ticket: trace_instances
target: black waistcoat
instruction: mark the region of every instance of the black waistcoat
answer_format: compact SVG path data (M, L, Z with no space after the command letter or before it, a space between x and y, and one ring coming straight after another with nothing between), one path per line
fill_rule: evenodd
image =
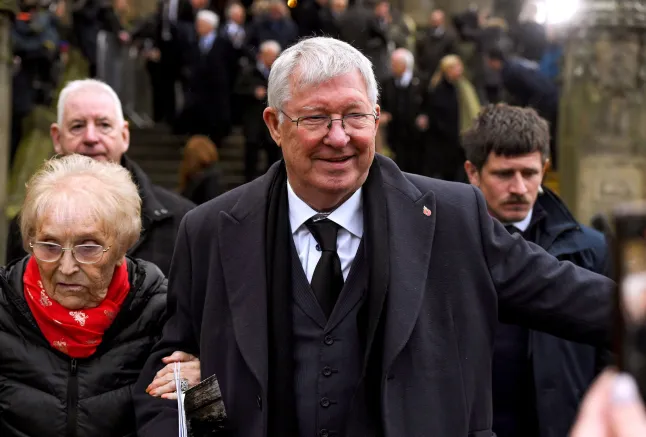
M343 437L348 411L361 375L363 359L363 349L358 320L359 312L366 299L368 276L368 270L362 241L360 245L344 287L329 320L326 319L311 288L294 247L292 245L292 281L295 378L296 412L300 437L328 436Z

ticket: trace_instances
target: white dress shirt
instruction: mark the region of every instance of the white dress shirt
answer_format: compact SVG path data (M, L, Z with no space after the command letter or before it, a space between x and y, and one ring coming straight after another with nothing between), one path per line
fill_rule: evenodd
M340 226L337 236L337 252L339 256L344 279L346 281L363 235L363 208L361 192L361 188L330 214L326 217ZM315 268L322 253L317 248L317 242L305 224L311 218L318 213L297 196L288 181L288 197L289 217L294 243L298 256L308 280L311 283Z
M400 88L404 88L408 87L408 86L412 80L413 76L413 74L412 70L406 70L402 75L397 81L397 86Z
M532 218L533 213L533 209L530 209L530 210L527 216L522 220L518 222L512 223L508 223L508 225L510 224L517 228L520 232L525 232L529 226Z

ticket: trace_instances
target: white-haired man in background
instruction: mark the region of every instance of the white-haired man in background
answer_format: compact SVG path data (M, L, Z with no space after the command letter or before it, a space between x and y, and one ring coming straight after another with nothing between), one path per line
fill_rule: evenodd
M243 110L242 121L245 140L245 178L247 183L258 176L258 154L263 149L266 153L267 168L275 162L280 159L280 150L271 137L262 119L263 110L266 106L268 79L272 65L282 50L277 41L269 40L261 44L256 57L256 64L248 65L244 68L235 88L235 94Z
M200 357L202 379L217 375L227 416L227 435L235 437L390 437L413 436L486 437L492 436L491 379L492 340L498 318L583 342L603 344L609 339L614 283L607 278L559 261L538 247L511 235L488 213L485 200L477 188L403 173L391 160L375 154L375 138L379 123L378 88L370 61L354 47L334 39L320 37L304 40L285 50L271 68L264 120L285 158L263 176L191 211L182 222L169 282L170 319L133 391L139 437L174 437L177 433L177 403L148 396L144 391L160 367L160 359L178 348Z
M207 135L217 146L221 144L222 139L229 133L231 121L231 108L230 95L232 86L229 63L233 55L233 47L228 39L218 34L219 18L217 14L209 10L202 9L197 13L195 26L198 37L197 45L193 48L191 65L189 69L184 107L179 118L178 131L192 135Z
M385 124L387 143L395 155L395 160L402 171L418 174L424 174L424 145L421 137L421 133L415 121L419 114L424 97L425 89L424 82L414 71L415 60L413 54L405 48L397 48L391 55L391 68L392 74L382 85L382 93L380 105L382 110L381 122Z
M127 252L131 256L153 262L167 275L169 271L175 240L181 219L194 205L189 201L174 193L153 184L140 167L125 155L131 143L128 122L124 120L121 103L114 90L104 83L93 79L71 81L64 87L59 96L57 107L57 121L52 124L50 132L56 154L67 155L77 153L102 161L110 161L119 163L131 173L138 187L143 201L141 211L143 231L140 240ZM17 220L11 223L7 252L8 262L25 256Z

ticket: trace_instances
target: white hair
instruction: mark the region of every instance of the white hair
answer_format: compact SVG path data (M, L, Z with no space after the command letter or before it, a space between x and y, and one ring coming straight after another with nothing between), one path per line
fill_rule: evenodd
M60 92L57 103L57 123L60 127L63 123L66 102L70 95L91 90L100 91L108 95L114 101L116 122L120 125L124 125L124 119L121 101L115 91L110 86L103 82L95 79L82 79L68 82Z
M209 10L201 10L197 13L196 20L203 21L217 29L219 25L219 19L218 15L214 12Z
M401 56L403 59L406 65L406 69L412 71L414 66L414 56L411 51L405 48L399 48L394 51L392 55L393 57L397 56Z
M278 55L280 54L282 49L281 48L280 44L276 41L272 40L268 40L259 45L259 53L261 53L269 50L270 51L274 52Z
M103 162L78 154L73 154L62 157L56 157L46 161L27 183L25 196L20 215L20 225L24 248L28 248L30 240L34 238L42 219L47 216L70 218L77 216L83 208L95 219L102 224L108 235L114 236L119 247L116 251L122 256L136 243L141 232L141 200L138 190L129 171L117 163Z
M371 61L357 49L346 43L336 39L327 37L315 37L304 39L284 51L277 59L272 66L268 81L268 106L281 109L290 96L290 89L291 85L299 87L317 85L351 72L359 71L366 85L368 98L371 104L375 107L378 97L378 88ZM278 119L282 121L282 112ZM298 68L298 76L294 75ZM292 85L292 80L296 81Z

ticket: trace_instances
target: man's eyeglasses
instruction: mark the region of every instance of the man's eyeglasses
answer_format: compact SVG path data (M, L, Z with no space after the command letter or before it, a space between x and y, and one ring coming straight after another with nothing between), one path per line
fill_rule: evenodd
M58 244L54 243L37 241L29 244L33 254L38 260L51 263L59 261L63 255L64 251L71 251L76 261L82 264L94 264L98 262L102 259L104 253L108 251L111 247L104 248L104 246L93 244L86 244L76 245L69 248L65 248Z
M330 129L334 121L341 121L342 128L347 132L349 130L357 131L367 128L372 125L374 125L379 118L376 114L355 114L357 113L348 114L340 118L332 118L331 116L323 115L305 116L294 119L287 114L282 110L280 110L291 122L296 124L297 128L300 126L311 131L321 131Z

